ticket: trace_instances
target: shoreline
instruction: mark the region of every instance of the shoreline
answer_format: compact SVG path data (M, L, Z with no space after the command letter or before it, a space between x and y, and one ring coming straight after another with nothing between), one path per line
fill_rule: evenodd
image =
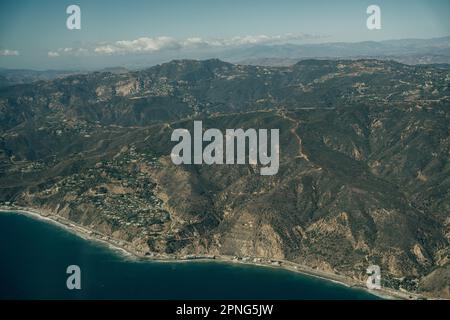
M358 281L347 277L318 270L286 260L272 260L268 258L263 258L271 262L262 263L262 258L246 257L246 260L240 260L235 257L224 255L180 256L166 255L162 254L149 256L132 250L129 243L123 240L116 240L95 230L87 228L65 218L52 213L25 207L0 206L0 213L15 213L48 223L52 224L65 230L85 240L96 242L107 247L112 250L118 252L123 256L145 262L163 262L170 263L193 262L209 262L226 263L236 265L247 265L277 269L281 269L331 282L335 284L367 292L382 299L396 299L407 300L424 298L416 294L387 288L383 288L378 290L369 290L364 283Z

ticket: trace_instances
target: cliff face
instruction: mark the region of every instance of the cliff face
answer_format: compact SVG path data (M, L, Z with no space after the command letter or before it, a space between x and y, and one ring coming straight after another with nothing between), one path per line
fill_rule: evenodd
M0 201L49 210L114 238L129 241L137 252L170 255L201 254L208 253L290 260L322 270L338 273L364 280L366 268L373 263L381 266L383 285L448 298L450 185L449 163L449 71L427 67L411 67L396 63L371 60L355 61L305 61L288 68L245 67L211 60L207 61L176 61L143 71L116 75L105 73L73 76L52 81L0 89ZM169 157L173 144L169 139L174 128L192 128L193 119L202 119L204 128L272 128L280 130L280 170L275 176L261 176L257 167L249 165L174 165Z

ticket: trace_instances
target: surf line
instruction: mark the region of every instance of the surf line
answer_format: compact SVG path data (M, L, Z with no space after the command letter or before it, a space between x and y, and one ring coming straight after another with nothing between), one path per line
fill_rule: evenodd
M280 152L279 143L279 129L270 129L270 154L268 151L268 129L255 129L251 128L244 131L243 129L226 129L225 136L220 129L210 128L203 132L203 126L202 121L194 121L192 137L189 130L181 128L177 128L172 132L171 141L178 142L173 148L171 152L171 158L173 163L177 165L186 164L205 164L209 165L216 164L247 164L246 159L249 165L261 165L260 175L274 175L278 172L279 166L279 156ZM203 142L209 142L203 149ZM248 149L248 155L245 154Z

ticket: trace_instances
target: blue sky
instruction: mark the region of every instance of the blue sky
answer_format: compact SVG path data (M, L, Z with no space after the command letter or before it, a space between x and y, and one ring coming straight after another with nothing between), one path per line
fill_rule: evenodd
M62 68L85 62L91 65L113 55L119 56L122 62L128 55L160 56L170 51L196 50L203 49L207 46L212 48L245 45L253 42L274 44L284 42L302 43L313 42L356 41L410 38L430 38L450 35L450 0L399 0L373 1L358 0L348 1L316 0L312 1L290 0L166 0L162 1L124 0L104 1L100 0L78 1L54 0L1 0L0 5L0 67L29 68ZM381 7L382 30L369 31L366 27L366 7L371 4L377 4ZM67 30L66 25L66 7L72 4L80 5L81 11L81 30Z

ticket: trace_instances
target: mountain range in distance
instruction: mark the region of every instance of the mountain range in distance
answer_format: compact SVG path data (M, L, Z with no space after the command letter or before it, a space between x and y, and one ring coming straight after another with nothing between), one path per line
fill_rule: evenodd
M20 69L12 69L0 68L0 88L18 84L25 84L34 82L39 81L47 81L66 77L70 75L74 75L79 74L88 73L91 71L70 70L46 70L38 71L40 70ZM108 68L105 68L97 71L100 72L122 73L129 71L125 68L117 67L112 67Z
M445 64L450 63L450 37L444 37L432 39L406 39L400 40L370 41L350 43L339 42L335 43L306 44L298 45L288 44L284 45L262 46L256 46L229 52L224 58L224 60L251 64L282 65L287 65L295 63L302 59L314 58L315 59L366 59L370 58L382 60L392 60L411 65L422 64Z
M411 39L355 42L351 43L342 42L309 44L288 44L244 46L239 48L191 53L184 54L183 59L208 59L212 57L236 64L270 66L289 66L306 59L322 59L326 60L353 59L367 59L390 60L412 65L429 64L447 68L450 63L450 36L430 39ZM178 54L169 53L162 55L156 53L151 56L145 55L130 56L126 62L121 61L117 66L112 62L100 68L96 67L90 67L86 60L86 65L70 70L45 70L41 71L33 70L4 69L0 67L0 87L16 84L27 83L42 80L50 80L74 74L86 73L94 71L109 71L115 73L121 73L130 70L138 70L179 58ZM104 61L109 61L107 56Z

